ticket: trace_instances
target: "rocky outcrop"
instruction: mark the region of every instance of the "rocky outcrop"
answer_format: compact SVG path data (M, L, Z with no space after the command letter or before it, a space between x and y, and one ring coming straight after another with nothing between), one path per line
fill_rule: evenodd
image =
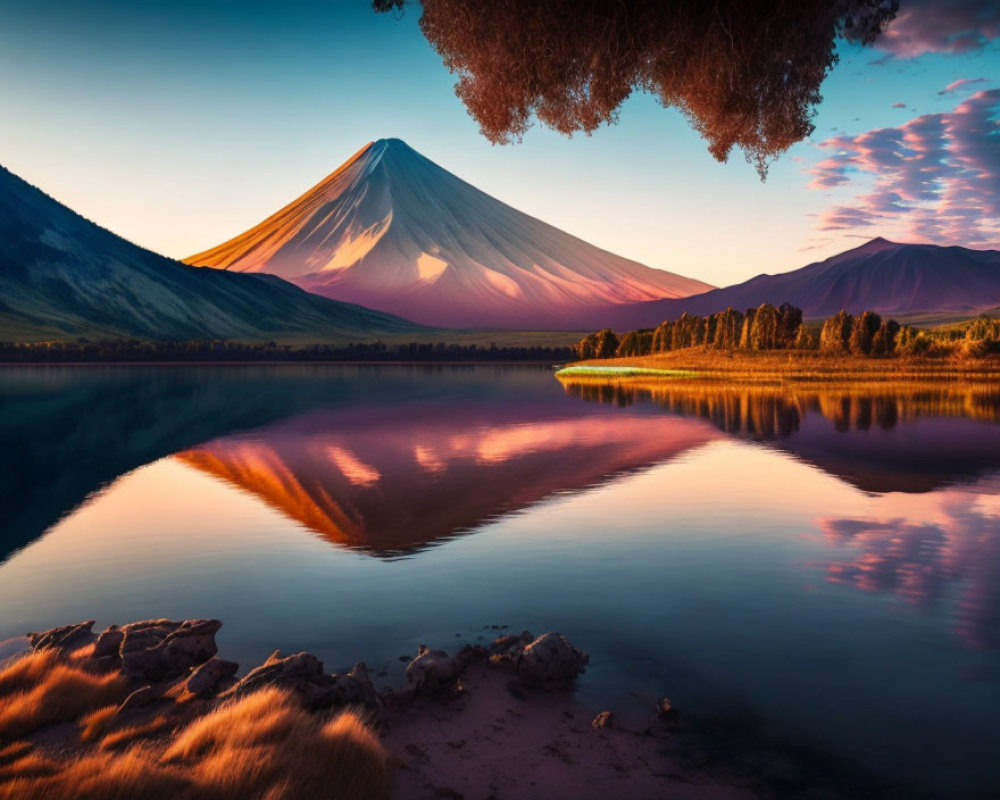
M536 637L529 631L525 630L519 635L507 635L496 638L490 645L489 652L492 663L510 662L515 663L520 657L523 651Z
M362 662L357 662L349 673L331 675L334 698L333 705L362 707L372 710L377 710L382 706L381 699L370 678L366 664Z
M562 634L551 632L542 635L527 645L523 650L517 663L517 673L520 679L528 685L545 687L563 685L570 683L585 670L589 657L585 652L574 647L570 643Z
M477 661L487 660L491 666L510 669L516 673L518 680L510 686L512 692L520 692L519 685L541 688L556 688L568 686L584 669L590 658L586 653L572 646L565 637L558 633L547 633L537 638L528 630L520 634L497 637L487 648L477 645L466 645L453 657L443 650L431 650L421 644L417 655L409 664L406 671L406 686L399 690L386 692L383 697L387 703L409 702L419 694L436 694L451 690L457 685L465 669Z
M224 659L213 657L194 670L186 682L186 688L193 694L204 697L210 696L218 692L228 682L234 677L238 669L238 663Z
M417 656L408 666L406 670L407 689L414 693L436 693L453 686L462 673L462 666L458 660L451 657L443 650L431 650L422 645Z
M132 623L121 628L122 638L119 651L124 672L129 679L136 682L153 683L183 676L192 668L207 661L217 653L215 634L221 626L221 622L213 619L186 620L182 622L161 619Z
M92 631L95 620L90 620L79 623L57 627L41 633L28 632L27 637L34 651L49 649L56 649L66 651L75 649L91 643L95 637Z
M53 649L69 651L94 643L92 658L104 661L120 660L123 671L132 682L140 685L151 684L183 676L192 668L209 660L218 651L214 636L221 626L221 621L209 619L186 620L181 622L160 619L136 622L122 627L111 625L95 637L93 630L94 620L54 628L44 632L26 634L33 651Z
M387 691L382 695L375 689L365 664L359 661L348 673L326 674L322 661L310 653L302 652L284 657L277 652L234 684L238 664L218 657L215 636L222 622L212 619L173 620L161 619L131 623L122 627L111 625L95 638L92 620L27 635L33 650L52 648L70 650L94 642L93 657L110 666L120 659L120 668L137 689L121 707L120 712L159 697L167 683L180 679L192 694L206 698L223 692L227 696L243 696L272 685L292 692L310 709L353 706L378 711L385 702L410 701L419 694L432 695L455 689L464 671L473 663L488 660L490 665L511 668L522 685L544 688L566 686L585 670L588 654L572 646L565 637L552 631L536 638L530 631L498 637L487 647L466 644L454 657L442 650L432 650L422 645L406 670L406 686L397 691Z
M332 706L335 696L332 677L324 672L323 662L310 653L302 652L284 657L276 650L263 664L250 671L232 690L232 694L237 697L244 696L263 688L273 686L291 691L298 696L306 707L316 709Z
M565 636L557 632L550 632L536 638L529 630L520 634L499 637L489 646L490 663L496 665L506 665L515 670L520 680L529 686L552 687L569 684L579 675L583 673L589 660L587 653L572 646Z
M119 657L120 646L124 638L124 632L116 625L110 625L99 635L95 644L93 655L94 659L111 658L115 658Z

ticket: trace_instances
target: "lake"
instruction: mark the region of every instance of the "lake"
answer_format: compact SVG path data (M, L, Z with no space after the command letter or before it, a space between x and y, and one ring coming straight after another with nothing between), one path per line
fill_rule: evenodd
M592 656L577 693L586 705L639 717L662 694L695 718L725 722L748 738L784 742L876 779L889 796L998 796L996 719L1000 713L1000 390L959 385L881 391L744 389L674 384L628 389L559 383L549 369L527 367L315 366L29 367L0 370L0 639L91 617L101 626L151 617L219 617L221 653L249 669L274 650L315 652L334 671L363 659L390 683L403 675L400 657L423 643L448 649L496 636L496 628L559 630Z

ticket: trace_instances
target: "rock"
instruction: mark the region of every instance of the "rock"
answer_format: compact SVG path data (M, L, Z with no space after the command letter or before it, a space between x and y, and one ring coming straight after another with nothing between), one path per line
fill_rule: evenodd
M408 666L406 670L407 687L415 692L434 693L453 686L461 674L462 670L460 663L441 650L432 650L422 647L419 654Z
M306 707L313 709L328 707L334 703L337 695L334 678L324 673L323 663L311 653L303 652L284 657L275 651L264 664L250 671L232 690L234 696L240 697L266 687L273 686L289 690L296 694Z
M115 715L119 715L129 710L145 706L152 702L160 697L160 692L150 685L146 685L132 692L121 704L115 712Z
M187 673L191 667L204 663L218 652L214 634L221 628L221 622L213 619L186 620L182 622L161 619L137 622L125 626L121 629L123 636L120 648L123 669L130 680L154 682L179 677Z
M365 662L358 662L349 673L332 675L333 704L341 706L361 706L371 710L378 710L382 704L381 700L372 683Z
M527 647L535 638L531 632L527 630L518 635L508 635L499 637L492 642L489 648L491 659L495 662L499 659L519 658L525 647Z
M209 696L217 692L221 684L233 677L238 669L238 663L220 658L213 657L200 666L196 668L186 682L186 687L191 693L201 696Z
M520 679L528 685L539 686L551 686L571 683L584 669L590 658L586 653L573 647L565 637L554 631L538 637L524 648L517 663L517 672Z
M670 699L666 697L662 697L657 701L656 706L657 713L662 717L671 713L672 709L672 705Z
M614 717L611 711L602 711L596 715L591 724L595 729L606 728L614 727Z
M121 643L124 638L124 632L116 625L111 625L104 631L98 635L93 654L93 658L97 659L101 658L118 657Z
M14 662L32 650L30 643L26 635L12 638L0 642L0 672Z
M56 649L64 651L74 650L92 642L94 638L92 630L95 620L90 620L75 624L57 627L41 633L28 632L27 637L33 650Z

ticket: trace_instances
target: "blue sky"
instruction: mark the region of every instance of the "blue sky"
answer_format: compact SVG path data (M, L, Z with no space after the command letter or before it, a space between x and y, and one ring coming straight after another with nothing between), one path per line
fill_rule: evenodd
M398 18L373 13L367 0L328 2L164 2L0 0L0 163L93 220L144 246L178 258L208 248L248 228L314 184L370 139L395 136L485 191L526 212L619 254L716 284L792 269L879 235L998 247L994 224L979 229L979 240L960 225L935 225L939 189L918 197L895 217L884 212L914 183L866 145L865 133L878 129L900 132L881 139L907 143L939 115L964 137L982 173L960 184L965 220L970 202L991 220L1000 215L988 202L990 175L1000 173L1000 145L994 125L1000 103L990 91L1000 88L1000 49L990 27L978 46L895 47L901 58L881 50L847 47L823 90L813 141L798 145L776 163L764 185L738 152L720 166L679 114L640 94L627 101L618 124L572 140L535 126L519 145L493 146L484 139L453 92L453 79L417 29L418 8ZM953 113L972 97L978 97L976 125ZM985 78L940 95L955 80ZM942 180L958 181L953 164ZM817 164L828 170L817 183Z

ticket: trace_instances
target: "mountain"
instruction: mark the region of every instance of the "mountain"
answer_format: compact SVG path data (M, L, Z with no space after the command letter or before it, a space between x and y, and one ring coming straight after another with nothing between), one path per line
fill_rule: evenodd
M899 243L877 238L859 247L791 272L774 275L761 275L740 284L681 299L639 303L608 309L604 318L606 325L622 329L651 327L686 312L704 315L731 307L742 310L766 302L777 304L787 301L803 309L806 318L823 318L845 309L853 313L869 309L905 318L924 313L951 313L957 316L970 316L1000 306L1000 251Z
M0 340L34 340L80 336L172 339L213 338L331 341L374 338L391 333L419 333L427 330L397 317L312 295L274 276L238 274L195 268L145 250L90 222L0 166Z
M608 305L686 296L712 288L706 284L643 265L604 251L500 202L428 160L398 139L384 139L368 144L314 188L255 227L217 247L184 260L189 264L242 272L271 272L315 293L401 315L426 324L467 328L498 327L546 330L590 328L601 319L594 314Z

